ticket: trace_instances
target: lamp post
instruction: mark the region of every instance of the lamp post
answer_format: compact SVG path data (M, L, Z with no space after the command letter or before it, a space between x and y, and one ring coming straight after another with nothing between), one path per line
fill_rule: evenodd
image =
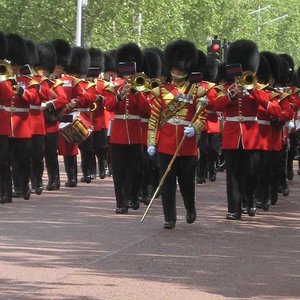
M87 6L88 2L88 0L77 0L77 9L76 26L76 46L82 46L83 42L82 36L82 32L83 26L82 27L83 19L83 8Z

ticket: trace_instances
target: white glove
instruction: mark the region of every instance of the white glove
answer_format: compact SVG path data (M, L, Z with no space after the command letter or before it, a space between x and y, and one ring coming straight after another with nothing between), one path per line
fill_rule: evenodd
M47 103L46 102L42 102L41 105L41 110L45 110L47 107Z
M195 129L191 126L187 126L189 127L185 127L184 130L184 135L186 135L188 137L193 137L195 134Z
M198 98L198 102L199 101L201 105L206 106L208 105L209 101L207 97L208 96L205 96Z
M147 151L150 156L153 156L154 155L156 151L155 146L148 146Z

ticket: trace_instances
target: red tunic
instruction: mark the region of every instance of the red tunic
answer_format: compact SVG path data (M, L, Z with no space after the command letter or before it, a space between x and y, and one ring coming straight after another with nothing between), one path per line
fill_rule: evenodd
M157 147L158 152L170 155L174 154L183 138L184 134L184 127L189 126L191 123L194 116L195 115L200 104L199 99L200 94L205 88L198 86L194 93L191 96L189 101L183 101L177 98L180 91L180 89L172 84L166 84L166 85L158 87L154 89L157 96L154 99L151 110L151 114L149 122L148 139L148 146L152 145ZM197 140L196 136L185 138L179 152L179 156L197 156ZM162 120L161 113L163 111L169 111L166 107L170 107L169 104L182 102L183 107L169 118ZM200 111L195 122L191 125L194 127L196 133L199 134L206 122L205 109Z
M11 137L16 138L32 138L31 126L30 109L30 104L34 105L38 105L40 100L39 100L37 88L35 85L30 85L32 79L31 77L22 75L17 78L18 85L24 89L22 96L16 95L11 96L9 100L8 106L5 106L5 110L9 119L9 121L11 132Z
M146 97L143 93L139 92L134 92L131 90L126 96L126 98L120 101L117 100L117 97L110 98L105 100L104 104L107 110L114 113L114 121L113 119L110 135L110 144L142 144L141 123L141 116L145 113L150 112L150 105Z

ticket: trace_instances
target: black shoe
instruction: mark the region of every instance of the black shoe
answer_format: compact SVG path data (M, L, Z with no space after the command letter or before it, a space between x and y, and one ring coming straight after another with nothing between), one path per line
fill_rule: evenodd
M127 214L128 212L128 208L126 207L119 207L121 208L116 208L115 213L118 214Z
M22 196L24 200L29 200L30 199L31 191L29 188L27 191L24 191Z
M46 186L46 190L48 191L59 190L60 189L60 185L59 185L55 183L51 183L53 184L49 184Z
M36 187L35 190L35 194L37 195L41 195L43 190L43 186L38 186L40 187Z
M170 222L165 222L163 228L166 229L171 229L175 228L175 221L168 221Z
M101 179L105 179L107 177L107 173L106 170L101 170L99 173L99 178Z
M129 207L130 207L134 210L135 210L139 209L140 205L140 202L138 198L134 199L136 200L130 200L129 203Z
M288 187L287 186L283 188L282 189L282 194L284 197L288 196L290 192Z
M299 171L298 169L297 174L300 175L300 170Z
M214 172L210 172L212 173L209 173L209 180L212 182L216 181L216 174Z
M241 215L239 213L235 212L231 213L228 213L226 217L226 219L231 220L241 220Z
M91 175L87 175L80 178L82 179L80 181L84 183L89 183L87 184L91 183L92 180Z
M199 184L203 184L207 182L206 181L205 177L198 177L197 180L198 185Z
M3 195L5 196L2 196L0 200L0 204L11 203L12 203L12 197L7 195Z
M249 216L254 217L256 213L256 207L251 207L247 209L247 212Z
M149 205L150 201L151 201L151 197L150 196L146 196L142 198L142 203L143 201L144 205Z
M76 187L77 185L77 184L76 180L70 180L65 183L65 187Z
M263 208L263 204L261 200L256 200L256 204L257 208Z
M22 193L18 191L14 191L13 193L12 191L12 197L15 198L21 198L22 197Z
M95 175L97 174L91 174L91 179L94 180L95 180L97 176Z
M186 217L186 221L188 224L192 224L196 219L196 211L189 211L191 212L187 212Z
M271 205L271 201L269 199L268 201L262 204L262 208L264 211L268 211Z
M247 207L243 207L241 211L242 214L248 214Z

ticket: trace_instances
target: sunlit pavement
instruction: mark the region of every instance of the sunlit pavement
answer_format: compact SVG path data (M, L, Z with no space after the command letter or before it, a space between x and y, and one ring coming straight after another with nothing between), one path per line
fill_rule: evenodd
M139 222L146 208L143 203L137 212L130 209L128 215L118 215L114 213L115 203L112 178L94 180L91 184L79 183L77 188L64 188L66 177L62 174L62 188L58 191L44 191L41 196L33 195L29 201L13 198L13 203L0 206L0 299L66 299L71 300L128 299L187 299L300 299L300 176L295 175L294 180L289 182L290 195L284 198L280 193L278 203L267 212L259 210L255 217L242 216L242 221L229 221L225 219L227 210L225 188L225 173L217 173L217 182L197 185L197 221L193 224L186 224L182 198L177 194L178 219L175 230L163 230L163 218L160 198L155 201L143 223Z

